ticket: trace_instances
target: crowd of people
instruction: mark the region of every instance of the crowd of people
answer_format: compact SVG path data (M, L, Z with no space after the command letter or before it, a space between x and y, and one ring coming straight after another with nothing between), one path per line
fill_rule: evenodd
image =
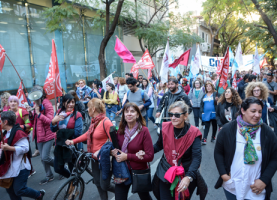
M277 169L277 109L276 105L277 95L276 71L262 70L260 75L256 75L249 71L236 72L236 78L237 88L231 87L233 80L229 73L226 87L219 87L219 78L216 73L202 71L195 77L190 77L187 70L175 77L169 75L167 83L163 83L153 74L151 80L139 75L137 80L131 73L126 73L124 77L114 77L114 83L107 83L103 89L102 82L96 79L92 82L91 87L82 79L75 84L75 90L64 92L63 96L58 98L58 109L54 111L52 103L46 98L46 94L42 87L34 86L29 93L39 91L43 95L37 100L28 102L26 109L19 108L19 99L5 91L1 96L1 126L3 131L1 139L0 162L0 187L4 187L12 200L20 200L22 196L34 199L43 199L46 190L37 191L27 186L27 180L37 172L32 165L32 157L40 156L45 175L38 184L43 185L54 180L53 170L59 175L59 179L69 178L76 161L74 157L66 152L63 145L74 145L81 152L86 150L92 154L94 160L91 164L92 174L101 200L108 200L108 191L113 192L116 200L127 200L130 187L138 194L141 200L151 200L150 189L156 198L162 200L191 199L196 188L200 199L204 200L208 192L208 187L199 170L201 164L202 154L201 145L207 145L209 130L212 125L211 142L215 143L214 158L219 174L218 180L215 184L215 189L223 187L227 200L263 200L269 200L272 189L271 180ZM144 176L152 176L149 172L150 163L154 158L154 154L162 150L164 153L159 162L149 189L138 189L147 186L147 181L142 185L133 182L133 174L143 172ZM114 168L106 170L103 164L105 158L109 157L118 163L124 163L128 170L127 178L118 177ZM148 126L148 122L152 122L159 136L157 141L152 141ZM112 126L116 126L116 138L111 138L110 131ZM31 153L30 143L35 141L35 153ZM188 117L193 112L194 126L189 122ZM103 149L110 148L107 155ZM121 119L116 123L116 116ZM54 154L50 152L54 146ZM115 149L114 142L118 144Z

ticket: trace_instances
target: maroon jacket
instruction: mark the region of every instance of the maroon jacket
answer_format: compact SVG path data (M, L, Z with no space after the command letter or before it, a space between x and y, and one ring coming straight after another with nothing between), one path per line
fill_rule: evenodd
M127 163L130 169L130 164L133 170L144 170L148 168L147 162L151 162L153 160L154 156L154 149L151 137L148 128L143 126L141 130L131 142L129 143L127 148L128 152L127 157L128 162ZM124 135L120 135L118 131L117 135L118 143L121 150L124 140ZM140 151L141 150L145 151L144 159L140 160L136 155L136 153Z

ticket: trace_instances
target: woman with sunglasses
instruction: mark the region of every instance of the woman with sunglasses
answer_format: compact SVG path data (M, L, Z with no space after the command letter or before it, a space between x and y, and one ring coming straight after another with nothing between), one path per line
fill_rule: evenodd
M269 112L273 112L275 107L273 102L271 98L269 96L269 91L267 87L264 83L260 82L252 82L248 84L245 90L246 98L249 97L253 96L259 99L260 100L264 103L264 106L262 112L262 118L263 122L269 125L268 111Z
M238 199L242 200L246 199L253 200L271 200L270 196L272 191L272 185L271 180L277 169L277 139L274 132L265 124L263 122L261 118L262 116L263 102L254 97L248 97L243 101L237 118L223 127L220 132L217 139L214 152L214 157L220 176L215 186L216 190L222 186L227 200L234 200Z
M209 133L210 125L211 123L213 127L212 137L211 142L214 142L217 130L216 113L217 99L218 99L216 91L215 93L215 88L212 82L206 82L205 86L205 90L206 94L202 97L200 105L200 113L202 113L202 121L205 126L204 133L204 137L202 140L202 145L206 145L208 133Z
M237 91L233 88L229 88L225 90L221 96L218 101L218 104L216 110L216 120L219 127L219 129L221 129L223 125L235 119L236 119L236 115L242 102L242 101Z
M162 123L162 132L159 136L158 140L154 146L154 154L164 149L164 154L159 162L153 182L153 192L157 199L164 200L173 200L177 199L176 195L186 196L186 199L190 199L196 187L206 193L208 188L202 186L206 184L205 183L198 170L201 162L201 141L202 133L194 126L186 122L188 118L188 106L182 101L178 101L169 106L169 116L171 121ZM178 183L175 188L172 196L171 188L171 184L176 178L179 179Z

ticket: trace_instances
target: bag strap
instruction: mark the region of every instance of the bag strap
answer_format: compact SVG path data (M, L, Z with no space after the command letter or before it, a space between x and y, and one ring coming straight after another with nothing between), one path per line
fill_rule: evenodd
M106 134L108 139L109 139L109 137L107 133L105 128L104 123L107 119L106 117L103 122L103 128Z

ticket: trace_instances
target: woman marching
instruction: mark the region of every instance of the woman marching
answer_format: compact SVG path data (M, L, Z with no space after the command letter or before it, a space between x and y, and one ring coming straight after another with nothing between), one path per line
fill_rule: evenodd
M112 121L114 121L116 112L117 112L118 99L118 95L117 92L113 91L115 90L115 86L111 83L107 83L106 88L107 91L105 92L103 100L105 102L106 108L106 116Z
M159 135L159 139L154 146L154 152L156 153L164 149L164 154L159 162L153 182L153 191L158 200L176 200L182 197L186 199L190 199L196 187L200 190L202 195L200 199L205 199L207 188L203 179L198 170L201 162L201 141L202 133L195 127L186 122L188 118L188 107L183 101L178 101L169 106L169 114L171 121L162 123L162 134ZM197 184L201 183L202 187Z
M10 109L9 105L8 104L8 100L11 95L10 93L6 92L4 92L1 96L1 107L0 112L7 111Z
M270 196L272 191L272 185L271 180L277 169L277 139L274 132L267 125L263 123L261 118L262 116L263 102L254 97L248 97L243 101L237 119L227 124L221 129L216 142L214 153L215 162L220 176L215 186L216 189L222 186L227 199L228 200L242 200L246 199L253 200L270 200Z
M137 105L133 103L126 103L123 109L122 119L119 126L119 129L117 133L117 138L119 146L121 150L116 149L112 150L112 155L116 158L117 162L127 162L129 170L144 170L149 168L147 163L152 161L154 157L154 153L152 140L148 129L139 109ZM115 185L115 200L127 200L129 190L131 185L126 185L123 183ZM152 200L152 199L148 191L138 193L141 200ZM143 151L143 156L138 155ZM119 151L121 154L117 155Z
M112 122L106 117L106 113L105 105L101 99L94 98L88 102L88 108L89 116L92 117L90 126L88 131L84 134L72 140L67 140L65 143L68 145L72 145L87 141L87 152L92 153L95 160L94 162L91 162L94 181L94 183L97 187L101 200L108 200L108 194L107 190L114 193L114 184L110 183L111 179L111 175L105 180L102 179L102 172L99 168L99 163L97 159L97 156L101 148L107 141L109 139L111 140L109 133L110 131L110 127L113 126Z
M199 120L201 117L200 109L200 105L202 98L205 94L205 91L203 87L202 86L201 81L196 80L196 81L193 82L193 86L188 95L189 99L190 99L193 109L194 119L195 125L198 129L199 127Z
M202 140L202 145L206 145L208 133L209 133L210 125L211 123L213 127L211 142L214 142L217 130L216 113L217 99L218 99L216 91L215 93L215 89L214 85L210 82L207 82L205 85L205 90L206 94L204 95L203 96L200 105L200 112L202 115L202 121L205 126L204 132L204 136Z
M63 98L62 104L62 108L58 110L57 114L56 115L53 119L50 125L51 131L53 132L57 132L57 137L59 133L60 137L61 136L63 135L62 139L70 139L79 137L82 133L82 126L83 126L81 113L77 111L76 107L77 107L74 96L70 95L71 94L66 94ZM69 169L71 170L64 169L64 165L60 165L62 159L58 156L61 155L61 152L58 152L57 143L56 141L56 147L54 153L55 156L54 161L54 166L55 172L60 174L60 180L64 177L69 178L70 174L70 170L71 171L73 167L73 163L72 162L68 163ZM63 145L58 145L61 146Z
M218 102L216 110L216 118L217 124L219 127L219 129L221 129L223 125L231 121L236 119L236 115L239 110L240 104L241 106L242 101L237 91L233 88L229 88L225 90L219 99Z
M0 150L0 158L0 180L1 186L4 186L2 180L5 179L12 179L10 184L8 187L5 183L6 188L11 200L22 200L22 197L26 197L38 200L42 200L45 194L44 190L37 191L27 186L27 181L30 174L31 168L31 153L29 153L30 145L29 147L28 135L20 128L19 124L16 124L16 114L12 111L8 111L1 113L1 126L4 131L3 136L4 143L1 141Z

